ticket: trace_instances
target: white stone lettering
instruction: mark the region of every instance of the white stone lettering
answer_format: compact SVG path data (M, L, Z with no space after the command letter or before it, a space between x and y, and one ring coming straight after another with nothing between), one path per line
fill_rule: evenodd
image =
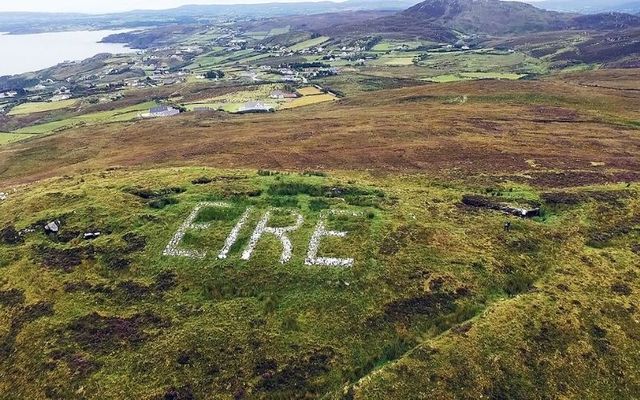
M205 229L209 227L210 223L194 223L202 208L207 207L212 207L227 208L231 207L228 203L216 202L203 202L198 204L180 227L163 252L163 255L168 256L173 256L195 258L203 258L207 255L206 251L201 251L182 249L178 248L188 229Z
M347 233L348 232L340 231L327 230L325 220L325 216L321 216L317 224L314 232L310 241L305 264L309 266L320 266L343 267L351 267L354 263L354 258L342 258L318 257L317 255L321 240L325 237L346 237ZM334 215L345 212L334 211L329 212ZM357 213L353 213L354 217L358 215Z
M226 240L223 248L220 252L218 256L219 259L226 259L230 250L237 240L240 232L243 227L248 219L253 209L254 208L250 207L244 213L241 218L232 230Z
M287 227L280 227L276 228L267 226L270 218L270 212L266 212L256 227L250 239L249 243L243 253L241 258L246 261L250 259L253 252L257 244L264 233L274 234L282 243L283 249L280 261L284 264L290 260L292 253L292 244L287 234L300 228L303 224L304 220L301 214L297 213L297 219L294 225Z

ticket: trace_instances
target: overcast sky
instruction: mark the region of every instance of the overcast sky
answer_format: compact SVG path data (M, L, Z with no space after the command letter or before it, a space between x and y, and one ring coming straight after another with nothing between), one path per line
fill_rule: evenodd
M317 0L56 0L0 0L0 12L5 11L24 11L47 12L73 12L96 13L119 11L126 11L136 9L166 9L188 4L223 4L246 3L289 2L312 1L319 1Z
M319 0L56 0L0 0L0 12L7 11L59 12L72 12L95 13L122 11L127 11L135 9L166 9L176 7L187 4L223 4L246 3L292 2L309 1L321 1ZM535 2L541 0L520 0L528 2ZM343 0L331 0L334 1L345 1ZM416 0L417 3L422 0ZM395 0L388 0L392 2Z

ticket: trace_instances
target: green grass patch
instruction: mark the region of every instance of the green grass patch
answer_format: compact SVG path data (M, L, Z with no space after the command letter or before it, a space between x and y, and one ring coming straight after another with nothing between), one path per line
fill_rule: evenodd
M130 121L138 118L139 114L146 112L158 103L151 101L132 106L115 110L92 113L51 122L22 128L16 130L11 133L39 134L48 133L71 128L77 126L92 125L101 123L122 122Z
M57 110L74 106L78 101L75 99L70 99L54 102L30 102L21 104L11 109L8 115L13 116L20 115Z
M330 40L330 37L325 36L321 36L316 38L303 41L294 45L289 47L288 50L293 51L298 51L309 48L319 46L326 42Z
M255 398L349 398L375 399L428 397L483 398L556 397L567 390L579 395L593 393L598 398L633 398L635 389L618 383L634 371L638 350L633 307L629 306L639 288L635 272L640 255L637 215L640 205L637 186L602 185L543 196L533 187L498 180L469 187L466 183L404 172L371 175L365 172L333 171L327 176L216 169L198 168L126 169L71 175L1 189L10 195L0 202L0 326L4 326L0 349L8 360L1 367L0 388L15 398L32 398L34 393L57 398L93 397L100 398L206 398L212 393L221 398L240 398L244 392ZM533 201L544 198L567 203L556 209L554 218L543 222L509 216L492 209L465 207L460 200L466 195L480 195L508 202ZM242 258L256 227L269 211L268 227L290 227L302 215L301 227L286 232L292 258L281 263L283 244L272 232L264 232L247 261ZM321 218L327 235L317 244L318 257L353 258L353 266L308 265L309 244ZM178 254L164 253L199 202L215 200L228 203L231 207L203 207L193 220L201 224L178 235ZM218 256L239 219L250 206L250 211L226 257ZM42 222L60 219L59 235L44 234ZM533 384L541 377L563 383L562 388ZM156 208L149 204L161 198L180 201ZM621 363L617 349L624 349L631 362ZM90 240L83 239L83 232L102 232ZM593 368L594 362L618 368ZM366 201L379 200L375 211ZM254 197L232 195L252 192Z
M527 75L512 73L490 72L470 72L468 73L447 74L426 78L424 80L437 83L445 83L469 80L496 79L494 80L517 80Z
M30 135L12 133L0 132L0 145L15 142L26 139L33 136Z

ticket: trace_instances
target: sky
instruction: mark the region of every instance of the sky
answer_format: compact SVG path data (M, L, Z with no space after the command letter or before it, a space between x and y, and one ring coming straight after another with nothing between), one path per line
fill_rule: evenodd
M0 0L0 12L15 11L40 12L69 12L98 13L128 11L136 9L167 9L176 7L187 4L226 4L249 3L292 2L315 1L322 1L320 0L56 0L20 0L16 1L12 0ZM541 0L518 0L533 3ZM333 1L345 1L343 0L330 0ZM391 3L395 0L389 0ZM416 0L417 3L422 0Z
M290 2L315 1L321 0L56 0L21 0L17 1L11 0L0 0L0 12L15 11L40 12L67 12L98 13L128 11L136 9L167 9L176 7L187 4L226 4L249 3ZM534 3L541 0L519 0ZM343 0L331 0L334 1L345 1ZM416 0L417 3L422 0Z
M312 1L319 1L317 0L53 0L21 0L17 1L9 0L0 0L0 12L15 11L42 12L70 12L97 13L127 11L135 9L166 9L176 7L187 4L223 4L246 3L289 2Z

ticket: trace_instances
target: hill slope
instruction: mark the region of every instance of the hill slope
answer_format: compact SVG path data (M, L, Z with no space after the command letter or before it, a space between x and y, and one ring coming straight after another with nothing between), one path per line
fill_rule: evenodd
M636 27L640 27L640 18L629 14L611 12L592 15L581 15L544 10L522 2L494 0L427 0L400 13L363 24L356 24L352 26L342 26L337 30L341 32L368 32L393 33L420 36L434 40L449 41L455 39L458 34L506 35L565 30L612 30Z
M321 398L339 399L440 398L538 398L572 392L576 397L631 398L638 391L633 379L640 361L637 303L640 283L635 267L640 260L640 236L632 232L640 226L639 189L613 185L546 191L511 182L489 186L406 175L373 177L355 172L333 172L323 176L200 168L115 170L57 178L14 189L0 205L0 324L0 390L11 399L70 398L208 399ZM545 204L544 216L533 219L510 218L489 207L500 202L525 205ZM273 233L264 233L246 257L259 223L270 214L269 226L289 227L290 258L283 261L283 245ZM308 255L320 221L345 235L325 233L315 255L353 261L349 264L329 264ZM243 220L224 258L219 255L235 226ZM42 227L54 220L60 231L47 234ZM502 228L507 219L513 224L508 232Z
M525 3L495 0L427 0L412 7L399 14L401 18L413 19L444 26L467 33L478 33L499 34L559 29L563 27L568 15L544 10Z
M270 114L242 115L184 113L171 119L81 127L0 148L0 376L0 394L8 399L284 399L551 398L634 398L638 390L640 295L640 138L638 131L640 96L638 70L606 70L536 81L486 81L420 86L353 95L335 102ZM538 217L520 218L500 211L505 206L541 209ZM58 232L43 228L54 221Z

